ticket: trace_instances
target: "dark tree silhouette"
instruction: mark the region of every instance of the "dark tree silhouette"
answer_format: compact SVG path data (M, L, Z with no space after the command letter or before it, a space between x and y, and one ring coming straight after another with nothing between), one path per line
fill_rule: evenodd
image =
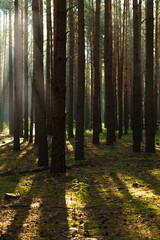
M43 68L43 32L41 26L41 18L40 5L38 1L39 0L35 0L32 2L33 18L33 26L34 46L34 68L35 80L34 84L35 100L35 112L36 118L37 138L37 142L38 146L39 156L38 166L47 166L48 164L48 148L46 130L46 115L45 110L44 93L44 89Z
M13 88L13 68L12 63L13 65L12 56L12 26L11 9L11 0L9 3L9 126L10 134L13 134L14 132L14 102L13 93L14 95Z
M141 114L142 104L141 99L142 101L141 92L141 77L140 58L140 53L141 55L139 48L140 47L139 42L140 40L139 35L139 28L138 5L137 0L134 0L133 3L133 12L134 22L133 20L134 28L134 68L133 87L133 114L132 118L133 124L133 151L138 152L140 151L141 135Z
M24 138L27 139L28 139L28 0L25 0L25 28L24 49Z
M112 27L111 4L111 0L105 2L105 44L104 42L105 48L105 94L105 112L106 116L107 132L107 145L113 145L113 144L115 137L115 129L114 124L115 120L114 115L114 100L113 91L112 72Z
M84 159L84 102L85 82L85 58L84 35L84 0L78 0L78 86L77 101L77 105L76 124L76 133L75 152L75 158L76 160L80 160Z
M51 173L65 173L66 170L65 165L65 97L66 89L65 85L66 65L66 1L64 0L56 0L56 7L55 11L56 17L55 15L56 23L55 40L56 44L54 47L54 81L52 93L53 93L53 131L52 148L51 171Z
M94 55L94 74L95 72L94 81L94 90L93 107L93 143L95 144L99 143L99 115L100 113L99 108L100 84L100 0L97 0L96 3L96 19L95 32L95 36Z
M15 0L15 14L14 31L15 35L14 36L14 72L15 85L14 86L14 94L15 98L14 103L14 150L20 150L20 144L19 133L20 135L19 128L19 103L20 99L19 88L20 80L19 73L18 68L19 70L19 56L18 45L19 41L18 34L18 0Z
M154 110L153 91L153 27L154 29L153 22L153 0L147 0L146 19L146 79L145 83L146 87L145 93L146 91L145 98L145 118L146 138L146 152L151 152L149 153L155 152L155 131Z
M69 18L70 36L69 54L69 115L68 132L69 138L73 138L73 79L74 61L74 21L73 4L73 0L70 0L69 3L70 12L69 13Z

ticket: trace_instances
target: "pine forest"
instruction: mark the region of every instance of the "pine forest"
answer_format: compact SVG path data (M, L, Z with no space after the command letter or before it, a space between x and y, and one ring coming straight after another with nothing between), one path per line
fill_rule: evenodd
M68 239L83 240L156 240L160 239L160 5L159 0L0 0L0 7L0 239L7 240L33 239L38 240L64 240Z

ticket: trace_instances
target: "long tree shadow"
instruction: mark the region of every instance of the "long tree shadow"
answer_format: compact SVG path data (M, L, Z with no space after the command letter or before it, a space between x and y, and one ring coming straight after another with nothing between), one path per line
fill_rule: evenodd
M0 162L0 173L3 173L7 171L16 172L26 169L33 167L35 167L37 163L36 164L36 160L37 154L36 147L31 144L27 142L23 142L26 143L22 145L20 151L12 150L12 145L11 147L9 143L7 147L6 145L5 148L6 149L0 150L1 157ZM11 151L10 152L9 145L11 149Z
M65 184L61 184L62 182L58 181L53 183L53 179L49 177L47 173L39 173L34 176L25 175L24 180L24 184L21 180L21 186L23 183L23 195L20 200L10 204L10 209L14 209L15 211L12 221L5 234L1 235L0 239L22 239L25 235L25 238L29 239L40 238L54 239L55 235L58 237L55 239L65 239L65 234L67 235L68 228L67 221L67 211L65 203ZM25 188L26 184L28 189L26 194L24 194Z
M102 185L99 187L93 182L97 180L89 176L91 187L89 190L89 200L86 207L89 218L95 225L100 223L99 219L101 214L102 224L106 223L105 229L107 229L106 233L101 229L99 233L103 235L103 239L136 239L153 239L159 239L160 235L160 219L158 213L155 208L151 206L145 198L135 198L124 183L118 176L122 174L130 177L135 180L136 179L146 186L145 191L150 191L148 194L152 191L158 196L160 192L159 188L160 182L158 175L154 175L154 170L159 169L160 165L156 158L153 164L151 157L154 157L144 153L140 154L134 154L131 149L131 145L129 142L125 149L119 148L119 152L117 155L117 149L106 148L109 154L100 155L91 163L90 168L99 166L99 175L102 169L105 170L104 173L110 175L117 186L119 193L121 197L117 196L114 192L109 192L106 196L102 197L100 188L107 188L107 184ZM98 204L94 204L94 195L99 199ZM97 147L104 152L104 146L101 145ZM132 187L140 187L137 183ZM137 230L140 224L142 229ZM86 177L85 171L82 172ZM89 207L93 204L93 208ZM120 221L116 219L120 217ZM152 228L156 230L152 232ZM158 160L160 155L153 155L158 156ZM128 210L129 214L126 214ZM109 155L109 159L107 159ZM94 216L96 217L89 217Z
M112 177L115 182L116 183L119 190L123 195L124 197L124 203L128 205L127 208L129 212L130 218L130 222L139 222L139 226L143 227L145 229L138 229L137 232L140 231L142 235L138 235L139 239L145 239L149 236L153 239L159 239L160 235L160 218L158 213L154 207L155 206L151 206L150 202L145 199L141 199L141 195L140 198L138 196L136 197L132 195L124 182L116 173L112 175ZM138 187L137 183L133 184L133 187L137 188ZM133 224L136 230L138 227ZM132 220L131 218L132 218L132 213L134 216ZM136 219L137 215L139 220ZM152 232L153 228L155 230ZM155 235L155 231L156 233L158 235Z
M160 187L159 189L160 183L159 173L160 171L160 156L157 155L159 159L152 160L152 159L149 158L154 156L151 155L150 157L148 154L144 153L137 155L137 159L135 158L134 160L134 157L130 159L126 159L125 161L121 160L120 162L118 159L118 171L115 167L115 170L113 166L112 170L113 172L118 173L118 172L124 174L141 181L145 184L146 184L148 189L152 190L155 194L160 195ZM158 172L156 173L158 174L154 174L154 171Z
M82 214L83 224L83 236L79 229L79 239L93 238L100 239L128 239L122 237L124 236L129 238L129 233L128 229L123 226L126 224L126 217L123 213L122 202L121 198L115 195L109 187L109 185L105 180L105 188L108 189L105 193L101 193L101 185L100 176L95 174L91 174L85 173L85 170L83 169L84 174L86 179L86 181L89 185L88 190L88 198L84 208L82 208L83 216ZM83 181L83 177L80 175L79 182Z

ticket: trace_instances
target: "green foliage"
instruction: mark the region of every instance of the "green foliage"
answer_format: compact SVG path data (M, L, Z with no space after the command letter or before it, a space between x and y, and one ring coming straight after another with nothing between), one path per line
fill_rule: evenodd
M72 191L73 189L76 194L77 198L79 202L86 202L88 199L88 191L87 193L88 184L87 184L83 182L79 182L78 179L74 179L72 182Z

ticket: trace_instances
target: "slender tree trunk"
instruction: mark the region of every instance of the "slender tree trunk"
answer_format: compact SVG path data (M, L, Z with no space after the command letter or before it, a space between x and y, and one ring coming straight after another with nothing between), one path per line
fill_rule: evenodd
M112 15L111 6L111 0L105 2L105 41L104 45L105 49L105 93L105 106L106 104L105 112L106 116L107 132L107 145L113 145L114 140L115 138L114 113L114 103L113 90L112 71L112 18L111 13Z
M76 160L80 160L84 159L84 105L85 85L85 55L84 36L84 0L78 0L78 88L77 103L77 107L76 126L76 132L75 151L75 158Z
M124 58L124 122L125 134L127 134L128 130L128 120L129 122L128 115L128 50L127 46L128 42L128 25L127 27L128 23L128 3L127 1L129 0L126 0L126 6L125 23L125 41Z
M133 6L134 26L134 69L133 88L133 151L138 152L140 151L141 133L141 103L142 105L141 98L141 78L140 59L140 53L139 46L140 48L139 41L140 41L139 36L140 38L139 31L139 24L138 5L137 0L134 0L133 2Z
M132 32L131 15L131 7L129 7L129 39L130 44L129 55L129 70L128 68L129 72L129 108L130 122L130 126L132 130L133 128L133 36ZM129 6L130 6L130 0L129 2Z
M73 138L74 137L73 132L73 80L74 62L74 21L73 4L73 0L70 0L69 3L70 12L69 13L69 19L70 37L69 54L69 117L68 132L69 138Z
M85 129L89 129L90 112L90 70L89 66L90 68L89 61L89 41L90 37L89 36L90 34L88 30L87 35L88 33L87 44L87 58L86 62L87 60L86 67L86 84L85 99ZM89 27L88 28L89 30Z
M118 56L117 52L118 53L117 49L118 47L117 48L118 42L118 15L117 17L118 13L117 13L118 11L117 0L116 0L114 4L114 43L113 60L113 66L112 71L113 85L114 101L114 108L115 124L115 129L117 129L117 94L116 90L117 86L117 60Z
M157 113L157 109L158 103L157 105L158 99L158 89L157 91L158 87L158 73L159 57L158 59L159 52L159 48L158 31L158 26L159 20L158 22L159 8L159 2L160 1L156 0L156 18L155 35L155 73L154 90L154 95L155 111L155 133L157 129L157 120L158 118Z
M51 38L52 34L51 21L51 1L49 0L47 2L47 43L46 66L46 109L47 127L47 132L50 133L51 131L52 120L51 113Z
M118 91L119 107L119 132L118 136L120 139L123 133L123 109L122 105L123 103L122 99L123 85L123 75L124 55L124 30L125 14L125 1L124 1L123 18L123 27L122 44L121 41L121 0L119 3L119 12L120 18L119 16L120 26L120 47L119 52L120 52L118 68Z
M98 99L98 108L99 112L98 114L99 118L98 122L99 120L99 134L102 133L102 121L101 116L102 110L101 106L102 102L101 94L102 84L102 62L101 47L101 42L102 44L101 37L101 0L100 2L100 10L99 10L100 12L99 17L100 15L99 20L99 84Z
M32 144L33 140L33 123L34 109L35 109L34 107L35 103L34 94L34 89L33 85L34 83L34 42L32 41L31 49L32 47L33 49L31 56L31 62L32 60L31 65L30 73L31 83L31 100L30 115L30 136L29 140ZM32 27L32 31L33 33L33 29ZM33 37L33 34L32 35Z
M28 139L28 0L25 0L25 30L24 47L24 81L24 112L24 138L27 139Z
M2 117L3 111L3 91L2 76L2 68L3 70L2 65L2 57L3 55L2 50L3 48L1 44L0 47L0 132L2 131L3 127L2 123L3 119L3 115ZM1 30L2 28L2 17L1 13L2 14L0 11L0 22ZM0 34L0 41L2 41L2 34Z
M19 72L20 78L19 93L20 97L19 106L19 125L20 133L20 137L23 137L23 92L24 76L24 63L23 59L24 61L23 54L24 46L23 42L24 44L23 37L23 0L21 0L21 23L19 27L19 47L18 45L19 49L19 56L20 54L19 59L20 57L19 62Z
M15 13L14 38L14 45L15 43L14 50L14 76L15 82L14 91L15 95L14 106L14 150L20 150L20 144L19 133L20 135L19 128L19 100L20 102L19 95L19 83L20 79L18 70L19 66L19 53L18 49L19 45L18 30L18 0L15 0Z
M14 100L13 96L14 92L13 91L13 68L12 64L13 66L12 57L12 27L11 10L11 0L10 0L9 5L9 126L10 134L13 134L14 132L14 103L13 98Z
M5 109L6 109L7 91L7 76L6 78L7 74L6 67L7 66L6 62L7 58L6 54L7 50L7 19L6 10L3 15L4 15L3 34L3 95L2 93L3 97L2 101L3 103L2 108L3 112L2 119L2 125L3 127L3 122L7 121L6 120L6 113Z
M142 99L142 78L143 80L142 75L142 45L141 41L142 43L141 38L141 27L142 11L142 2L143 1L139 0L138 11L138 20L139 18L138 22L139 20L138 27L139 41L138 45L139 43L139 63L140 67L139 65L140 71L140 84L139 88L140 87L141 103L141 132L140 130L141 138L141 142L142 140L142 134L143 118Z
M94 90L94 52L95 36L95 24L94 9L94 4L93 0L91 0L92 12L92 32L90 45L91 51L91 128L93 128L93 106Z
M96 3L96 23L95 36L94 55L94 71L95 75L94 80L94 90L93 109L93 142L94 144L98 144L99 142L99 116L100 112L99 112L100 88L100 63L99 59L100 55L100 41L99 43L100 37L100 0L97 0Z
M153 0L147 0L146 19L146 83L145 81L146 86L145 105L145 117L146 137L146 152L152 153L155 152L155 130L154 111L153 91L153 30L154 26L153 25Z
M74 70L73 85L73 105L74 103L73 108L73 117L74 121L76 121L77 107L77 92L78 78L77 80L78 72L78 34L76 30L75 37L75 46L74 50L75 48L74 55ZM79 23L75 22L76 23L75 28L76 29L78 29L78 24Z

